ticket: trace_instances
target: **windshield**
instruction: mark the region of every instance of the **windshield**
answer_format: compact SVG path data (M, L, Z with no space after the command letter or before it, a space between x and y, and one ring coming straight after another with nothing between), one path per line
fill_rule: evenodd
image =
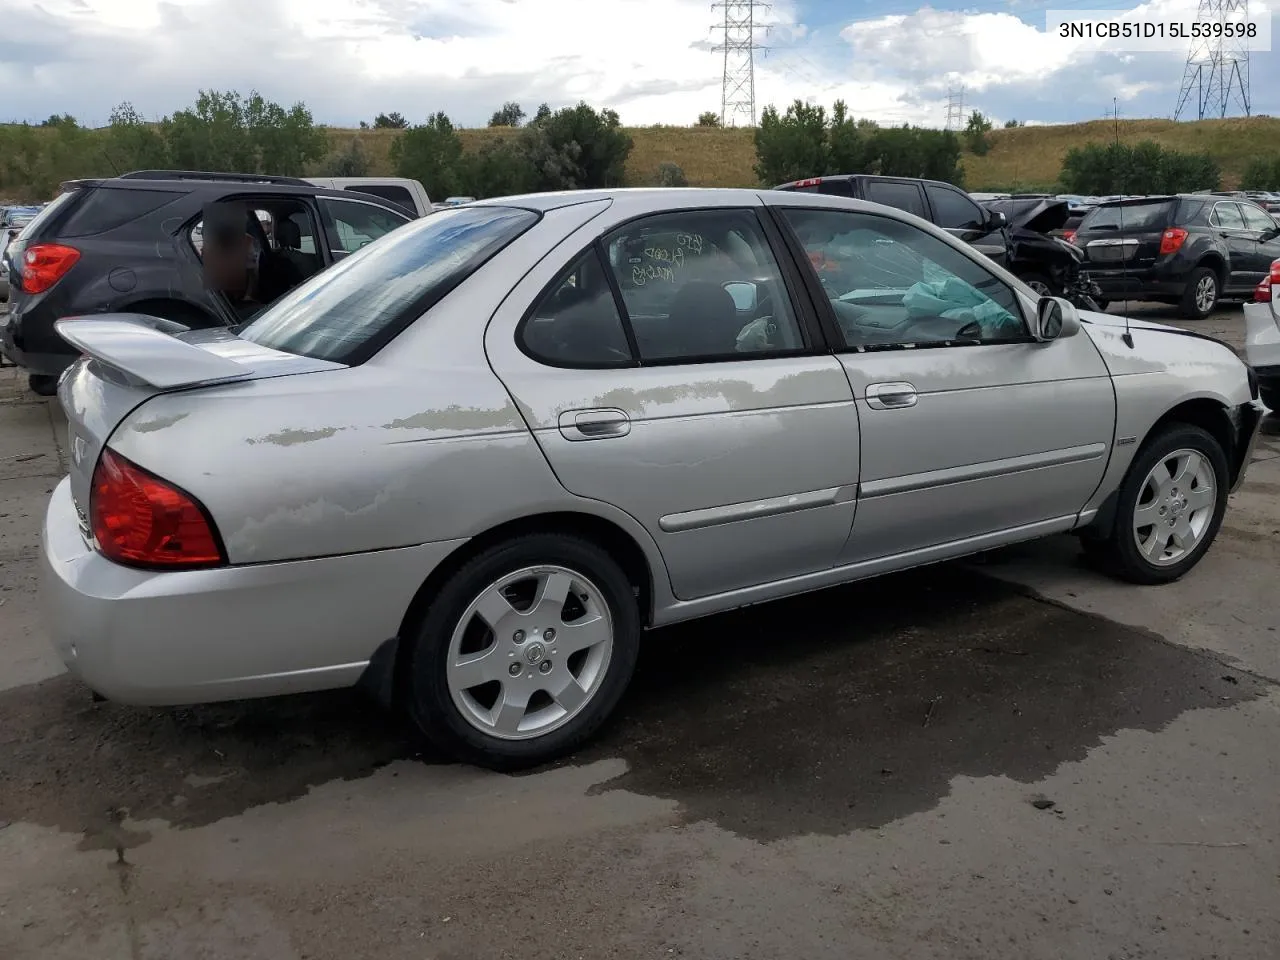
M374 241L283 297L239 332L242 338L290 353L342 363L357 363L366 359L539 219L529 210L498 206L459 207L410 222Z

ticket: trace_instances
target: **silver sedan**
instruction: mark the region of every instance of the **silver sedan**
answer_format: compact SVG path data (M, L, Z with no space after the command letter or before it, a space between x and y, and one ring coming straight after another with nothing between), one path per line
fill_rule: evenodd
M363 685L402 705L423 734L461 759L506 769L546 761L583 743L619 702L645 629L1069 530L1116 575L1141 585L1174 581L1209 549L1248 461L1262 411L1250 373L1225 344L1153 324L1078 312L1066 301L1037 297L1016 278L930 224L898 210L832 197L767 191L619 190L503 198L446 210L389 234L289 294L241 331L194 331L134 314L62 320L58 331L86 355L65 374L58 393L70 423L71 473L52 494L42 539L50 633L69 668L104 697L156 706Z

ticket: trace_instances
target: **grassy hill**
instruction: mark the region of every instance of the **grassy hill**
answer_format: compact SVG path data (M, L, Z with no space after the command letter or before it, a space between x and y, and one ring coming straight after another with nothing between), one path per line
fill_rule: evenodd
M755 185L753 135L751 130L656 126L628 129L635 145L627 166L629 182L638 186L652 183L660 162L670 161L681 165L691 185L724 187ZM971 190L1051 187L1057 179L1063 157L1070 147L1090 142L1110 142L1117 133L1114 121L1100 120L1086 123L993 130L990 135L991 149L983 157L966 152L963 157L967 186ZM1280 156L1280 118L1256 117L1190 122L1163 120L1121 120L1118 133L1125 143L1148 139L1181 151L1210 153L1222 166L1225 187L1235 187L1248 161L1258 156ZM375 174L390 174L388 151L397 132L388 130L331 130L334 145L346 144L353 135L362 139L373 160ZM467 150L476 150L492 139L512 135L510 129L463 129L459 133Z

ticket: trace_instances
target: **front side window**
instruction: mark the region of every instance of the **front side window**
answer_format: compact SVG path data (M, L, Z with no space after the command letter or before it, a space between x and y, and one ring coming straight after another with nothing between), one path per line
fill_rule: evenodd
M538 220L538 215L528 210L499 206L462 207L410 222L380 243L365 248L320 273L276 302L239 333L243 338L286 352L343 363L360 362L417 318Z
M943 228L973 230L982 229L984 221L981 211L975 203L957 190L927 185L926 190L934 212L934 222Z
M1021 341L1029 336L1014 292L998 278L942 240L914 226L885 217L840 211L780 208L808 254L829 299L846 346L857 349L875 349Z
M751 354L773 354L803 351L805 343L779 267L769 247L754 210L691 210L649 217L626 225L604 239L609 264L622 296L641 362L672 361Z
M1247 229L1252 231L1265 232L1275 231L1276 225L1274 220L1260 208L1251 204L1243 203L1239 205L1244 217Z
M398 215L375 205L357 202L353 202L321 197L320 202L322 209L331 221L337 244L335 251L352 253L409 221L408 217Z

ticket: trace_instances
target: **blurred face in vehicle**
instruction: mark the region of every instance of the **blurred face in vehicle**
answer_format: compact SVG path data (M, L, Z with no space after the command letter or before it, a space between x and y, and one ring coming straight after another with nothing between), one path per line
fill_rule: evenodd
M205 230L203 248L203 262L206 287L232 294L241 294L247 289L253 249L253 239L243 229L237 230L232 227L221 225L215 228Z

